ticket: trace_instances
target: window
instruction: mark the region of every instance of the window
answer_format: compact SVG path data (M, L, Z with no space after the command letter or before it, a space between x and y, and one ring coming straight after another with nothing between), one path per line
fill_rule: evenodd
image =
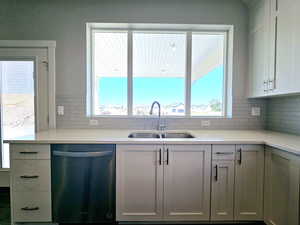
M91 92L88 99L88 110L91 116L148 116L152 101L160 101L162 109L162 116L218 117L226 116L228 91L226 86L228 77L228 65L230 54L228 54L229 42L229 34L232 35L231 27L209 27L210 29L177 29L144 29L133 25L129 28L102 28L94 24L88 24L87 34L88 40L88 69L90 78L88 84L88 88Z
M152 103L155 99L160 102L162 115L185 115L185 87L186 41L186 35L185 33L137 32L133 32L133 115L148 115Z
M98 32L94 34L94 74L93 79L94 83L93 85L94 107L93 107L95 115L127 115L127 32Z
M192 33L192 62L191 85L191 116L222 116L224 112L223 102L224 84L224 35L216 34L208 34Z

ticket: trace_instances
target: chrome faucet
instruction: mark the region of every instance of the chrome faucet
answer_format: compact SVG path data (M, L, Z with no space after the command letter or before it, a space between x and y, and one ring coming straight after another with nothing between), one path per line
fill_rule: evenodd
M159 102L158 101L154 101L151 106L150 113L150 115L153 115L153 109L156 104L157 104L159 112L158 110L158 119L157 130L163 130L166 126L162 124L161 123L161 106Z

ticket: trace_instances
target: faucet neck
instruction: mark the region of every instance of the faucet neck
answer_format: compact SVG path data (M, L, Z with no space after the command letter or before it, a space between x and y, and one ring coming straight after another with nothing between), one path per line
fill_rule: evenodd
M151 116L153 113L153 109L156 104L157 104L159 110L158 113L159 119L161 116L161 106L159 102L158 101L154 101L151 106L150 113Z

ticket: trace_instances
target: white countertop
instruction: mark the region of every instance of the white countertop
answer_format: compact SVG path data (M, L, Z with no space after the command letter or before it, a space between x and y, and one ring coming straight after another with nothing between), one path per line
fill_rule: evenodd
M123 144L159 144L163 143L172 144L264 144L299 155L300 155L300 136L262 130L258 131L242 130L183 130L192 134L196 138L188 139L138 139L128 138L129 133L133 132L133 130L129 130L97 129L55 129L37 133L33 136L22 137L3 141L6 143L53 143L100 144L106 143Z

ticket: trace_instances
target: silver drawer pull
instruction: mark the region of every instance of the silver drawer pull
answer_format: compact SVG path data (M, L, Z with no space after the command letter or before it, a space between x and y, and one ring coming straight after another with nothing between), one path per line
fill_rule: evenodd
M221 155L232 155L234 153L232 152L217 152L214 154Z
M35 151L27 152L21 151L23 152L18 152L21 154L37 154L39 153Z
M35 175L31 176L23 175L24 176L20 176L20 178L25 179L35 179L39 177L40 176Z
M39 207L24 207L22 208L21 209L21 210L26 211L34 211L39 210Z

